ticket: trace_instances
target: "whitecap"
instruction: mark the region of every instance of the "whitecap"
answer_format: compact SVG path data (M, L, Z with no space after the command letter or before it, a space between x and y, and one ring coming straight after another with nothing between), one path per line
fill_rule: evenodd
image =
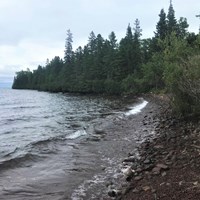
M145 100L143 100L143 102L135 106L129 108L132 109L125 113L126 117L127 116L133 115L138 113L142 111L141 110L145 107L147 107L145 106L149 103Z
M79 130L75 132L67 136L66 135L66 139L75 139L88 134L87 133L85 130Z

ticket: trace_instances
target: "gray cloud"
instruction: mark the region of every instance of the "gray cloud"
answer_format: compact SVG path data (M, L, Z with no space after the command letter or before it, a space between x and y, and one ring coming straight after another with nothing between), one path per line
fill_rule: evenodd
M52 58L57 55L63 56L66 34L66 30L70 28L73 34L74 39L74 48L86 44L89 33L93 30L96 34L101 33L105 38L109 35L111 31L115 32L118 38L124 37L128 23L134 24L136 17L140 20L143 31L143 37L152 37L155 30L155 26L159 18L158 14L163 7L167 13L170 0L142 0L138 1L134 0L52 0L1 0L0 7L0 26L1 30L0 39L0 77L7 75L13 78L14 72L29 67L32 69L37 68L37 65L45 63L47 58ZM187 18L190 25L190 31L198 32L198 25L200 21L194 16L199 13L200 3L198 0L190 0L190 3L182 0L174 0L173 4L176 12L177 19L182 16Z

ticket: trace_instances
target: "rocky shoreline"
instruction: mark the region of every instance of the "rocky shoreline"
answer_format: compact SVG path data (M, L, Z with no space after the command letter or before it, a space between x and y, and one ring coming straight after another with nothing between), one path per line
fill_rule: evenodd
M110 186L108 193L109 199L133 200L160 200L158 199L167 200L177 199L186 200L191 199L195 200L199 199L200 191L200 121L197 119L189 120L178 118L173 116L169 106L168 100L166 98L159 96L153 96L147 97L149 101L157 104L159 108L153 115L150 111L150 117L147 113L143 118L143 127L153 126L155 131L154 137L148 137L140 146L138 150L140 155L137 158L130 152L123 161L123 166L130 166L124 170L124 183L122 183L120 188L113 188Z

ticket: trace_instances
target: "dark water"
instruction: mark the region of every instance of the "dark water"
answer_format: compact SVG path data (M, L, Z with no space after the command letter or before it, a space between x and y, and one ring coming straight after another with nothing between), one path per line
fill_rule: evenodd
M103 163L98 162L97 154L93 151L88 151L88 148L93 148L94 144L89 142L92 137L94 125L102 122L109 123L109 116L120 115L124 112L125 104L120 100L98 97L63 94L55 94L44 92L22 90L0 89L0 199L70 199L73 192L83 181L89 177L92 171L98 171L98 167ZM72 199L79 199L77 196Z

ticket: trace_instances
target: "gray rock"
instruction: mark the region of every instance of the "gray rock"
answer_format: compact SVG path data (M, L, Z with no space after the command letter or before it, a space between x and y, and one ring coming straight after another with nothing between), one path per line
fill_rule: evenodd
M139 193L141 191L139 190L135 188L135 189L132 190L133 193Z
M133 156L129 156L131 157L125 158L123 162L135 162L135 157Z
M163 176L163 177L167 175L167 173L165 171L160 174Z
M145 159L143 163L146 164L150 164L152 162L148 159Z
M99 128L95 128L95 130L94 128L95 134L105 134L105 131L104 130Z
M157 164L156 167L162 169L166 170L170 168L166 165L164 164L159 163L161 164Z
M152 169L152 173L155 175L159 175L161 170L161 168L159 167L155 167Z
M141 176L137 176L133 179L136 181L138 181L142 179L144 178Z

